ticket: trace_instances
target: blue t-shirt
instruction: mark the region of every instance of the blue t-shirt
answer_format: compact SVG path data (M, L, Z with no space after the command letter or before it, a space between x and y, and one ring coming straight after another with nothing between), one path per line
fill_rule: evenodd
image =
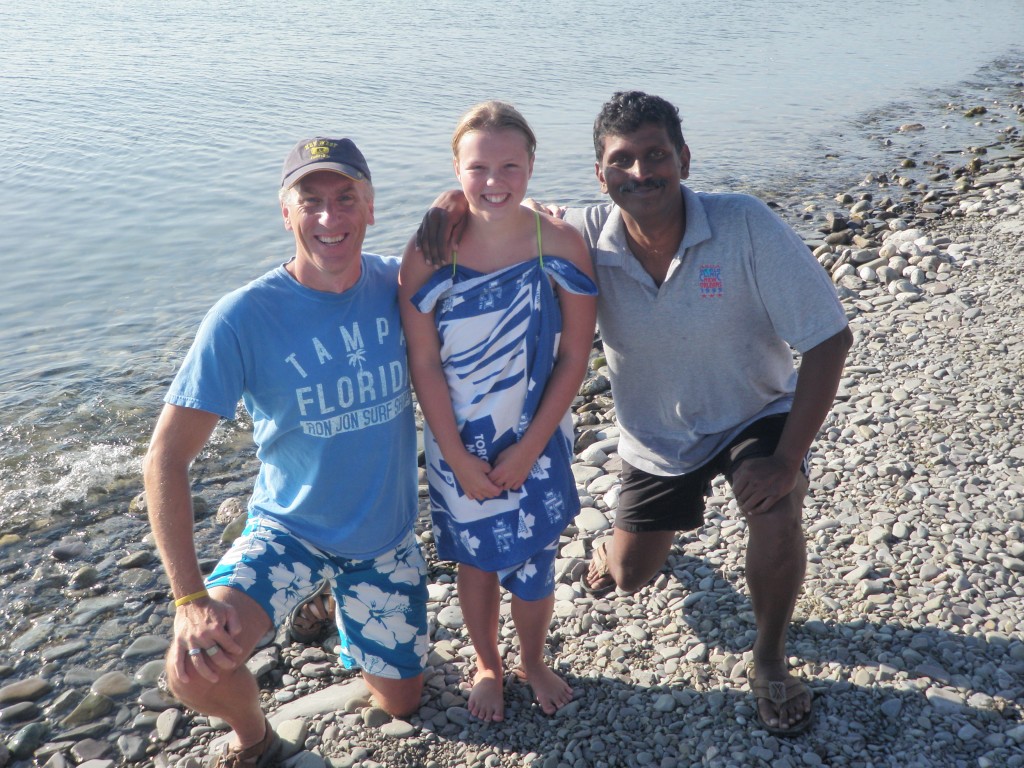
M164 401L170 404L207 411L231 420L240 398L254 423L253 435L261 465L249 506L250 516L265 515L278 521L294 534L331 553L354 559L370 559L394 547L412 527L417 511L416 441L405 344L397 304L397 276L400 260L363 253L359 282L342 294L320 292L301 285L281 266L222 298L205 317L192 346Z

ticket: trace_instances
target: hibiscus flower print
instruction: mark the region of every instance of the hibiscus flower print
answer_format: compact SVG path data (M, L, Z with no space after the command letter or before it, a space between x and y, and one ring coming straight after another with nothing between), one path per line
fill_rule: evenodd
M409 609L409 601L407 597L388 594L376 586L366 583L362 583L352 589L350 593L345 599L344 613L362 625L362 633L365 638L393 650L397 645L411 642L416 636L416 628L406 621L406 615Z

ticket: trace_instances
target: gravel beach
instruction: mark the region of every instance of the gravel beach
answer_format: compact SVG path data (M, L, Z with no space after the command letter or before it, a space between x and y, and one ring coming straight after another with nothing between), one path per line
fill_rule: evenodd
M789 636L790 665L813 687L817 721L806 735L784 741L759 728L747 676L755 627L744 580L745 523L724 481L715 486L704 528L679 538L662 573L639 593L593 599L566 576L610 530L619 489L615 409L597 344L591 372L574 407L577 430L575 474L584 510L562 537L550 648L552 663L572 683L575 699L552 718L540 713L525 684L509 680L505 723L475 723L466 710L472 655L455 592L452 565L435 560L425 505L418 530L430 563L432 648L422 708L408 720L394 720L371 704L359 677L338 667L331 640L318 647L287 643L282 632L249 662L263 685L264 709L289 746L289 768L408 766L579 768L613 766L772 766L1020 768L1024 765L1024 149L1022 104L951 106L951 118L992 121L992 143L926 159L913 157L803 210L784 212L832 276L856 336L836 403L815 444L805 517L810 567ZM199 768L225 736L224 725L183 709L156 686L172 623L167 584L150 540L141 496L119 519L49 547L47 561L24 559L15 540L0 541L0 580L13 605L0 648L0 766ZM237 524L252 468L198 461L197 535L205 565L212 565ZM31 607L43 593L63 594L62 609L41 614ZM502 628L508 669L515 665L516 645L510 620ZM244 425L222 427L221 440L246 440Z

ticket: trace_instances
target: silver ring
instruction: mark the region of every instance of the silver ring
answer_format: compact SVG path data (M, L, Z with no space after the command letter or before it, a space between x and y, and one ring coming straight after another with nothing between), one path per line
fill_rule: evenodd
M202 649L198 648L192 648L188 650L188 655L191 657L196 657L203 653Z
M211 647L204 650L207 656L211 657L217 654L220 650L219 646L215 645Z

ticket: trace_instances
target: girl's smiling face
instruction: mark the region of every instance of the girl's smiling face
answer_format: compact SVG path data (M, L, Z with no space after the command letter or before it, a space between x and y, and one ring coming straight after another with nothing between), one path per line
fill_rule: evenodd
M533 159L529 152L526 136L515 128L494 130L475 130L465 133L459 141L454 167L472 213L487 218L502 216L507 210L516 211L525 197L529 180L532 174Z

